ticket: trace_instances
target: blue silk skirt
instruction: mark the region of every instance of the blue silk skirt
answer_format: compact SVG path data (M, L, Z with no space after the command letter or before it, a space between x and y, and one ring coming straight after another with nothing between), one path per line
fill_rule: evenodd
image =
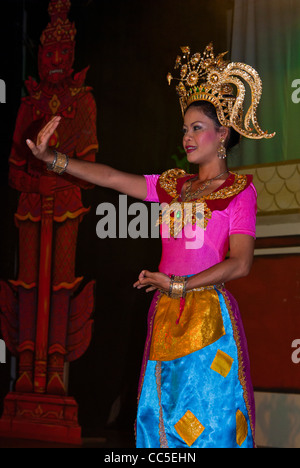
M224 288L209 287L189 292L184 303L161 294L156 295L149 313L149 330L140 382L136 428L136 448L254 448L254 404L253 391L249 371L249 363L246 342L236 302Z

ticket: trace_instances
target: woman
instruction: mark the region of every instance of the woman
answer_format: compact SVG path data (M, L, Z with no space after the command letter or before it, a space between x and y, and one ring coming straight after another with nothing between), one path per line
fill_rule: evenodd
M60 117L53 118L39 134L36 145L27 139L28 145L34 155L48 164L48 169L61 174L66 173L94 184L114 189L138 199L166 203L160 220L163 248L159 272L142 271L134 287L148 291L156 290L149 313L149 328L140 381L136 430L137 447L201 448L254 447L254 433L255 421L253 392L250 375L246 341L236 301L224 287L224 283L247 275L251 267L254 248L256 209L256 192L250 176L240 176L228 171L225 152L237 142L240 134L253 138L269 138L273 136L260 131L255 118L255 105L252 115L257 135L249 131L249 120L244 130L241 125L241 105L230 93L224 79L218 95L211 74L212 69L222 77L227 76L231 65L224 62L221 55L215 59L210 44L202 56L195 54L190 58L189 48L182 48L183 58L188 61L190 73L186 74L187 66L177 57L176 65L181 65L181 79L178 89L184 115L183 144L189 162L198 165L198 173L193 176L175 168L161 175L141 176L121 172L105 165L70 159L65 155L55 154L48 148L49 139L59 124ZM200 89L195 87L195 73L199 77L205 75L207 80ZM190 88L190 94L183 89L185 80ZM231 80L236 86L238 80ZM229 108L224 112L225 104Z

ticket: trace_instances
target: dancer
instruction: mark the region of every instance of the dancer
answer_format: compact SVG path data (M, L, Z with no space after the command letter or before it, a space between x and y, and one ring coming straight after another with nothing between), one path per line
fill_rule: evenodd
M182 56L177 56L175 69L181 69L177 90L183 115L183 144L189 162L198 165L198 174L187 174L181 169L171 169L160 175L141 176L122 172L105 165L76 160L48 149L48 141L60 122L60 117L56 117L41 130L36 143L26 140L34 156L48 164L48 169L62 175L66 173L94 184L115 189L137 199L165 203L160 219L163 250L158 272L142 271L133 287L155 292L148 319L148 332L139 386L136 428L136 443L138 448L178 448L182 447L205 448L254 448L255 409L246 341L237 303L225 286L226 282L246 276L250 270L253 258L256 215L256 193L251 176L237 174L229 171L226 163L227 151L237 143L241 135L253 139L270 138L275 135L262 131L257 122L256 113L262 90L260 78L254 68L241 63L225 62L223 53L215 57L212 44L208 44L203 54L191 54L189 47L182 47ZM243 80L249 84L252 95L251 105L245 117L243 111L245 88ZM174 79L170 73L168 77L169 84Z

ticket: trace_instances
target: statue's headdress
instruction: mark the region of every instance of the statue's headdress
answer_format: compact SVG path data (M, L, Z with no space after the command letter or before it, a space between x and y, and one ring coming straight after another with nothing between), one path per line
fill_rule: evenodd
M71 23L68 18L68 14L71 6L70 0L50 0L48 10L51 20L43 32L40 39L43 46L50 45L55 43L72 42L75 40L76 33L76 29L74 23Z
M169 73L167 77L169 85L174 78L180 81L176 88L178 93L183 116L190 103L197 101L209 101L215 106L219 122L222 126L234 128L239 134L252 139L272 138L276 133L270 134L262 130L258 124L256 114L257 107L261 98L262 90L262 82L257 72L251 66L238 62L233 62L225 61L223 57L228 53L226 52L222 53L215 57L212 42L205 49L203 54L197 53L191 55L189 46L181 47L183 56L177 56L175 65L175 69L180 68L180 78L175 78ZM245 116L243 110L246 89L243 80L249 85L251 92L251 104Z

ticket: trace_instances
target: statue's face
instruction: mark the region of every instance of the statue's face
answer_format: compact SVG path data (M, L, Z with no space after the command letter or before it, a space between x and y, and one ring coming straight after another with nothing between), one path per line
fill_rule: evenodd
M48 81L51 83L56 84L62 81L66 78L71 75L72 71L72 67L74 60L74 43L70 42L68 43L58 43L49 45L41 46L39 50L39 73L42 80Z

